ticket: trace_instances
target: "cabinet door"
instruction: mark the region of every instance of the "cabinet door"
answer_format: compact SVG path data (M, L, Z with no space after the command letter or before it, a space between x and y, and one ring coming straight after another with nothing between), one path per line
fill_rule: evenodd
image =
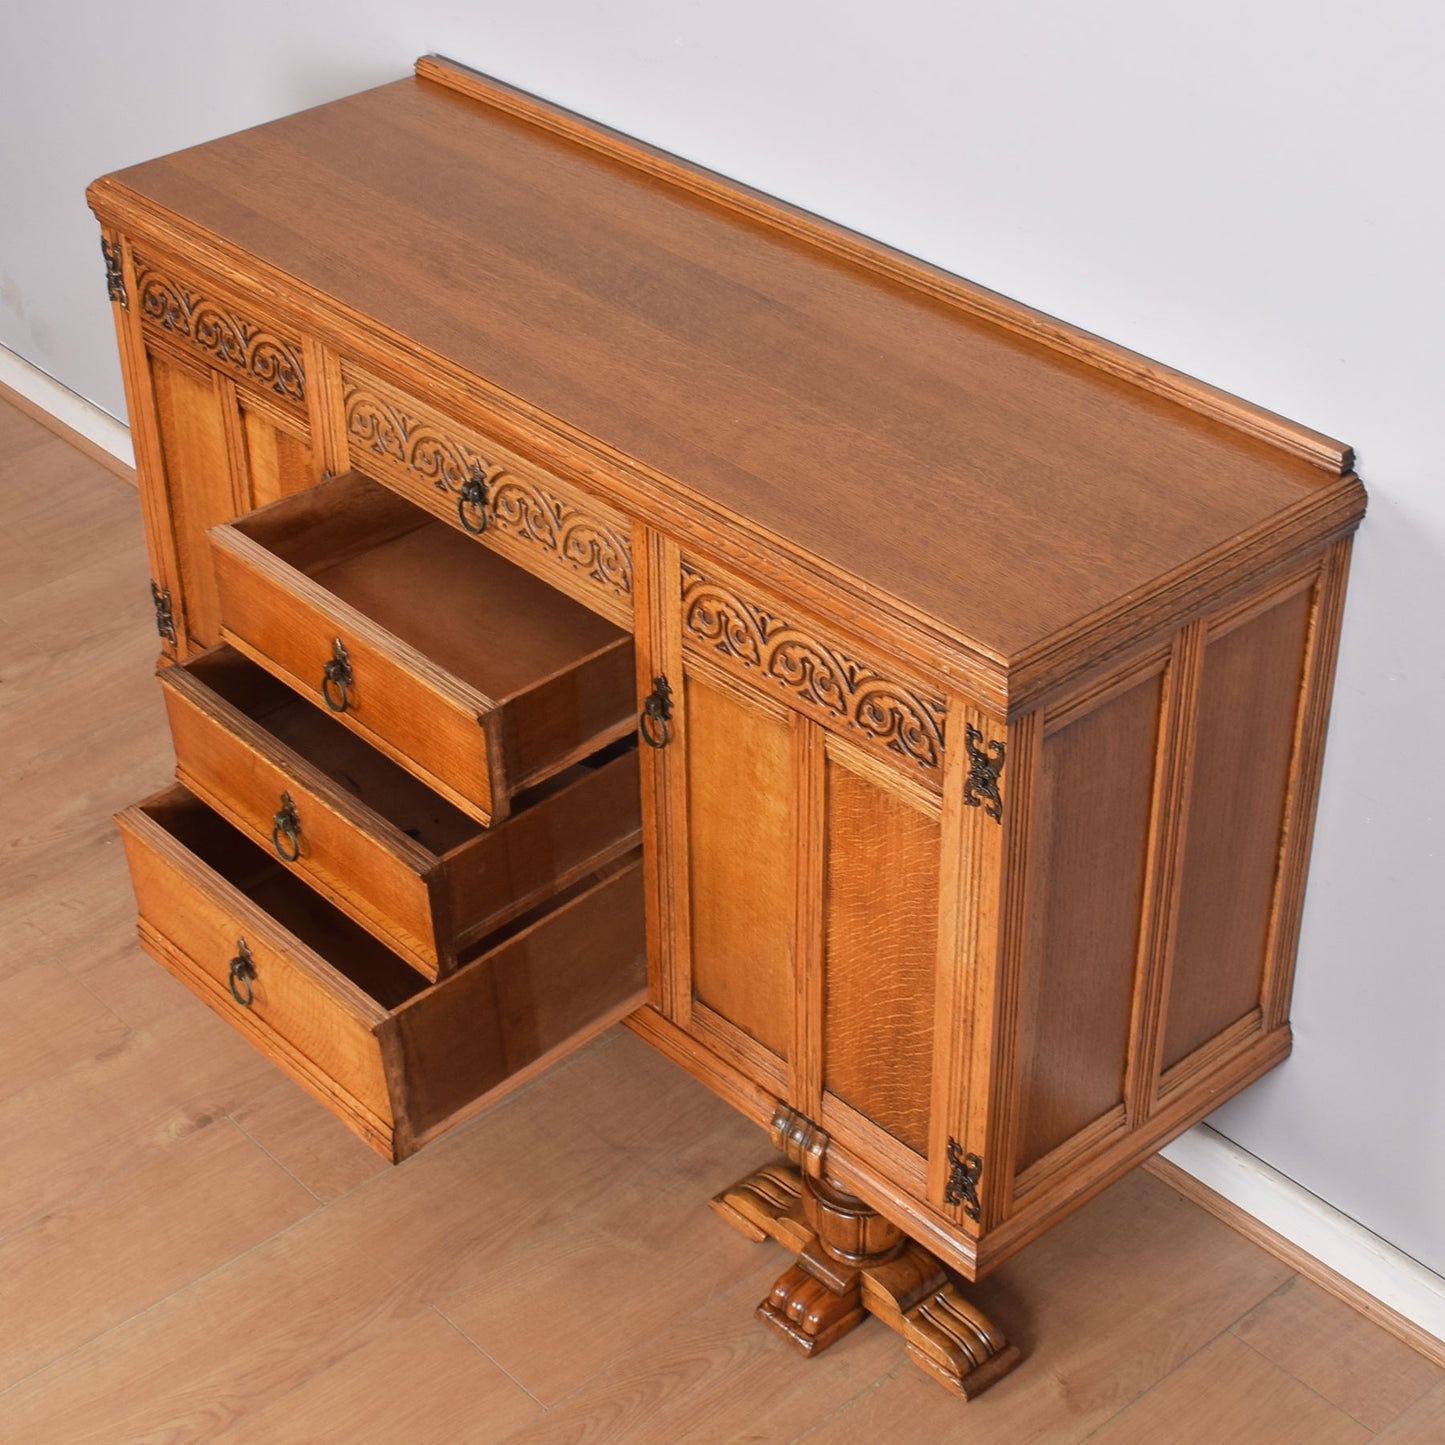
M653 990L662 1010L700 1045L901 1183L924 1191L934 1060L935 980L939 963L943 698L809 620L801 607L753 592L749 585L688 561L681 574L681 624L672 656L682 683L672 694L677 717L668 769L667 890L673 902L663 985Z
M182 657L219 641L219 617L204 535L208 528L316 481L301 343L242 304L235 303L173 266L131 251L125 301L117 311L147 533L160 598L167 602L175 638L166 637L170 652Z

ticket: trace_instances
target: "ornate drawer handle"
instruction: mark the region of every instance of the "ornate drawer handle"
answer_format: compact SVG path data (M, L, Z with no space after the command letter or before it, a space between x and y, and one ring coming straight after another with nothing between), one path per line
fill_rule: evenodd
M273 825L271 836L274 851L282 861L290 863L298 860L300 849L300 824L294 803L288 791L283 791L280 796L281 807L273 816Z
M333 641L332 658L323 665L323 677L320 690L327 707L335 713L345 712L350 704L349 688L355 684L348 652L341 640L337 638Z
M237 1003L246 1008L251 1008L254 998L252 983L256 976L256 970L251 953L244 939L237 939L237 954L230 960L228 981L231 994Z
M488 521L486 509L488 499L486 478L481 466L474 464L468 477L459 490L457 506L458 518L463 529L474 535L480 535L487 529ZM474 514L476 523L471 519Z
M644 701L639 718L639 732L643 742L654 749L664 748L670 740L671 734L670 724L672 716L672 692L665 675L654 678L654 690Z

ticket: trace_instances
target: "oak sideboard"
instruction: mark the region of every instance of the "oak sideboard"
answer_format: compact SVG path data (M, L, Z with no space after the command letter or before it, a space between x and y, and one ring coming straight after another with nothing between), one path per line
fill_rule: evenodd
M900 1332L915 1362L964 1397L1002 1376L1018 1356L965 1287L1282 1059L1349 552L1366 500L1344 445L850 232L434 56L409 78L111 175L92 185L134 436L177 784L120 815L146 949L370 1143L395 1161L617 1019L769 1132L778 1157L713 1201L727 1221L796 1255L759 1313L805 1352L820 1350L871 1312Z

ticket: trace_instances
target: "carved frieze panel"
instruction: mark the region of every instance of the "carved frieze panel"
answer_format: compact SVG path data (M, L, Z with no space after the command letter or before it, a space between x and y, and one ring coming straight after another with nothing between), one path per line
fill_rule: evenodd
M232 371L268 393L297 408L304 408L306 381L299 342L246 316L231 303L213 300L136 253L134 259L139 310L144 323L162 334L188 342L206 357L209 364Z
M815 626L784 616L771 602L746 596L740 583L711 579L686 562L682 569L683 643L751 679L766 680L793 706L877 752L893 764L904 763L936 785L942 770L946 699L896 675L889 665L873 663L823 635Z
M348 374L344 390L345 425L352 462L366 470L369 463L406 489L419 485L457 500L470 482L463 525L484 541L529 566L538 560L561 567L578 580L630 601L633 585L629 529L626 520L564 482L515 459L507 451L430 412L414 400L370 380Z

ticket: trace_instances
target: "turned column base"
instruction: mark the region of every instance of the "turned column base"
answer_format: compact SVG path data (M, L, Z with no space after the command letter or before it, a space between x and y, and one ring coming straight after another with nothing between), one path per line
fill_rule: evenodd
M855 1197L824 1180L806 1177L789 1165L774 1162L742 1180L710 1201L715 1211L751 1240L774 1239L797 1256L758 1308L758 1316L807 1356L821 1351L873 1314L902 1337L910 1359L932 1378L964 1400L975 1397L1018 1364L1020 1354L982 1312L964 1299L938 1259Z

